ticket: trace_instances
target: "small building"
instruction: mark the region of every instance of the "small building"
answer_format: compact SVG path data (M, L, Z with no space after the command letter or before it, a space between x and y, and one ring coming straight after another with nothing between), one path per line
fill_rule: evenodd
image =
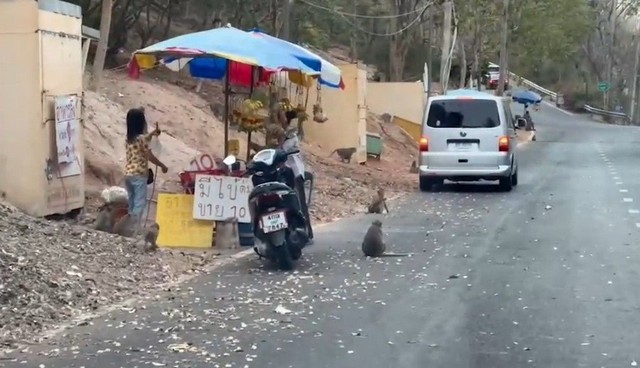
M83 90L83 73L90 42L99 38L98 31L82 26L82 15L80 6L56 0L2 0L0 4L0 46L5 56L0 59L0 154L0 197L31 215L38 216L67 213L81 209L85 202L82 104Z

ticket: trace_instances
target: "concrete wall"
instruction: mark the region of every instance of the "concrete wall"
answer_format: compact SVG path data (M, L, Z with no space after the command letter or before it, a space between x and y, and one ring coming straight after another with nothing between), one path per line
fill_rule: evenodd
M358 149L355 157L358 162L366 162L366 124L367 94L366 71L361 65L353 64L339 65L345 85L345 90L322 87L321 92L322 106L329 120L323 123L317 123L312 120L312 109L317 97L317 90L315 85L310 88L309 96L308 111L310 118L305 124L305 140L318 144L324 148L331 150L338 148L354 147Z
M400 117L413 122L420 123L422 119L424 102L424 88L422 82L373 82L369 81L367 85L367 104L369 108L373 113L380 114L386 113L391 115Z
M55 127L53 111L53 102L56 95L76 94L82 97L82 82L81 19L38 9L38 2L27 0L5 0L0 3L0 48L7 57L0 58L0 134L0 195L8 201L31 215L40 216L56 213L64 213L84 205L84 175L71 176L60 179L56 173L59 169L58 165L48 166L47 159L57 162L55 144ZM84 171L83 159L82 128L77 146L80 157L81 172ZM53 176L48 180L47 167Z

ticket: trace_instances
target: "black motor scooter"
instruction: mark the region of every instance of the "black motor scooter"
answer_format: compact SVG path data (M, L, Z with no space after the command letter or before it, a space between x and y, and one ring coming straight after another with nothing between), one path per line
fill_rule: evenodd
M246 164L246 172L244 176L251 176L253 189L249 195L249 209L252 221L254 235L257 241L254 250L259 255L277 263L281 269L288 270L293 269L293 261L298 260L302 254L302 249L309 241L309 236L307 230L307 220L302 210L298 195L294 187L294 172L284 164L290 155L297 154L299 150L288 152L281 149L264 149L255 154L252 160ZM236 162L235 157L229 156L223 161L230 166ZM312 197L310 192L306 198Z

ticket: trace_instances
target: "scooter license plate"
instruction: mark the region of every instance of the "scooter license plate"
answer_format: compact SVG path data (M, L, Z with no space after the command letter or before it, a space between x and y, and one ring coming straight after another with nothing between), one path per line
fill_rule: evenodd
M288 223L284 211L273 212L262 216L261 220L262 228L264 233L270 233L278 231L284 229L288 227Z

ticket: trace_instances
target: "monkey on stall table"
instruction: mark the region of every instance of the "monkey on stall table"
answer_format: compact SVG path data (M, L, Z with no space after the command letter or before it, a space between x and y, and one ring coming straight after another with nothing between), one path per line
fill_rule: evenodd
M367 213L372 214L370 213L382 214L384 209L388 214L390 209L388 209L385 196L385 192L383 188L381 188L377 191L377 195L373 198L371 203L367 209Z
M383 238L383 234L381 229L382 223L380 220L374 220L368 229L364 237L362 245L362 251L366 257L401 257L408 256L408 254L385 253L386 249L386 245Z
M331 154L327 157L331 157L335 152L338 155L342 162L350 163L353 155L354 155L357 150L354 146L349 148L339 148L332 151Z

